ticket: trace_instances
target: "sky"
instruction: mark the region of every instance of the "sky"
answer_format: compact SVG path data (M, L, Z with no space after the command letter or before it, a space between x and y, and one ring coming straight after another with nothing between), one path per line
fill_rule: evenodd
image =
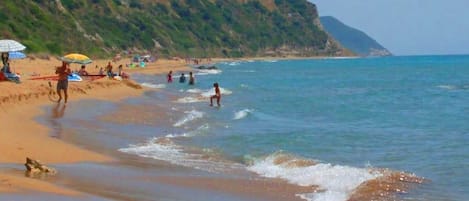
M333 16L349 26L356 28L364 32L373 38L395 55L436 55L459 54L469 54L469 0L308 0L316 4L320 16Z

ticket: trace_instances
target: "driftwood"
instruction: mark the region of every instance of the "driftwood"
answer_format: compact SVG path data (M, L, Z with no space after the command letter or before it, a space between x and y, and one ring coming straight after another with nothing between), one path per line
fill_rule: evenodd
M37 173L41 173L52 174L52 175L57 173L57 171L53 168L48 167L40 162L39 160L35 160L27 157L26 159L26 163L24 164L26 168L28 173L36 174Z

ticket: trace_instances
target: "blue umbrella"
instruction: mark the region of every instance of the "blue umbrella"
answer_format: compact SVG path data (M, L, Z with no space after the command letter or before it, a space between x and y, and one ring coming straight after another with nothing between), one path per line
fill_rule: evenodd
M9 59L21 59L26 58L26 55L24 53L17 51L13 51L15 52L9 52Z

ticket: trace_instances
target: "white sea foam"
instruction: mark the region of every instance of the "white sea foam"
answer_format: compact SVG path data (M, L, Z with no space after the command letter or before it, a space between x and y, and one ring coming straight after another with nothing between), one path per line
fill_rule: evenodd
M244 118L248 116L249 114L253 112L253 110L249 109L245 109L235 112L233 119L235 120L239 120Z
M209 97L215 94L215 93L214 89L209 89L211 90L207 90L201 93L202 96L205 97ZM228 95L232 94L232 91L229 90L224 88L220 87L220 93L224 95Z
M198 94L195 96L189 96L177 99L176 102L181 103L186 103L203 102L208 100L206 99L215 94L214 89L200 90L202 89L190 89L186 91L186 92L194 94ZM226 95L232 94L232 91L220 87L220 90L221 94Z
M255 161L248 169L249 170L255 172L264 177L285 179L291 183L303 186L319 185L322 191L317 193L303 194L298 196L313 201L346 201L355 188L356 188L362 183L380 176L376 173L372 173L366 169L337 165L326 164L322 163L306 166L292 166L287 163L278 163L278 154L274 154L266 158Z
M200 99L202 98L188 96L189 97L185 97L177 99L176 102L181 103L187 103L202 102L206 100Z
M169 134L164 137L171 138L182 138L180 137L187 138L192 137L206 133L209 128L209 124L203 124L203 125L192 131L181 134Z
M197 169L204 170L210 172L218 172L218 173L236 169L241 169L244 167L240 164L222 161L212 160L211 161L209 156L214 152L209 149L202 149L197 152L191 153L186 152L184 148L176 144L168 138L153 138L148 141L144 143L140 144L131 145L127 148L122 148L118 150L125 153L134 154L143 157L150 158L170 162L170 163L187 167L191 167Z
M192 111L188 111L184 112L186 115L175 123L174 122L173 126L178 127L179 127L187 123L196 119L201 118L204 116L204 113L196 110L190 110Z
M443 89L448 89L449 90L456 89L456 86L452 85L439 85L436 87Z
M188 89L187 92L190 93L200 93L203 91L200 89L195 88L193 89Z
M195 75L209 75L218 74L222 73L222 70L216 69L204 69L202 70L198 70L198 73Z
M232 62L227 65L233 66L237 66L240 65L240 62Z
M159 89L166 88L166 85L164 84L155 84L149 83L143 82L145 83L141 83L141 87L142 86L150 88Z

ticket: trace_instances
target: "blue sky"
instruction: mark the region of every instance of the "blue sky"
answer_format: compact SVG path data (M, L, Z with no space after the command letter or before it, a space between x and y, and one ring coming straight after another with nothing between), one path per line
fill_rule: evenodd
M309 0L317 5L320 16L333 16L348 25L363 31L373 38L396 55L417 55L440 54L469 54L469 0Z

